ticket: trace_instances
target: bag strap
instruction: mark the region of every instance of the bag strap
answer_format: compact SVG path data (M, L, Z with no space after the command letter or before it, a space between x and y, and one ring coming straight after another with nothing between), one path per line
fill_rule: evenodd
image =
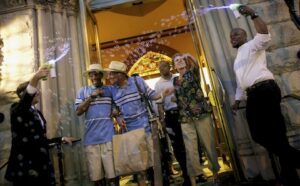
M136 76L136 75L133 76L135 84L137 88L138 92L141 97L141 101L144 102L145 95L142 91L137 81Z
M138 90L138 92L141 97L141 101L145 103L146 103L147 111L152 113L151 114L151 115L154 114L154 111L152 107L149 99L147 95L143 92L138 83L136 77L138 75L135 75L133 76L135 84Z

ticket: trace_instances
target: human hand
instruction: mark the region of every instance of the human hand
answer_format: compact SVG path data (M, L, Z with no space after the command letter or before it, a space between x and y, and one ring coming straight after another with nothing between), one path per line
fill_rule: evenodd
M172 102L177 102L177 98L174 96L172 96L171 99Z
M249 16L250 15L251 16L255 14L255 11L251 8L250 7L245 5L241 5L241 7L240 5L238 9L240 13L241 14L245 16Z
M72 145L72 141L73 141L77 140L73 137L62 137L62 143L64 144L68 144Z
M165 97L170 95L174 93L175 91L174 87L168 87L170 88L166 88L162 93L163 96Z
M236 113L239 107L240 101L241 100L236 100L235 102L231 107L233 115L236 115Z
M119 116L120 117L116 117L116 120L121 129L122 132L124 128L125 130L126 128L126 123L124 119L125 118L123 118Z
M39 70L35 73L34 78L38 79L36 80L44 79L46 80L48 75L49 75L50 70L51 69L45 66L43 66L39 68Z
M97 88L91 95L92 98L95 98L102 95L103 93L104 95L104 90L103 90L99 88Z
M199 68L199 66L197 60L190 54L188 53L184 55L186 60L187 69L190 70L195 68Z

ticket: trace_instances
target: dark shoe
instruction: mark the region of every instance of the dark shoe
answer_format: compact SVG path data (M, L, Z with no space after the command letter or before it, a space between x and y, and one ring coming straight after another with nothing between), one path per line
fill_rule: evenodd
M196 183L200 183L207 182L207 179L205 175L204 174L200 174L200 175L196 177Z
M213 176L213 182L215 186L216 184L216 186L220 183L220 179L218 174L216 173L214 173Z

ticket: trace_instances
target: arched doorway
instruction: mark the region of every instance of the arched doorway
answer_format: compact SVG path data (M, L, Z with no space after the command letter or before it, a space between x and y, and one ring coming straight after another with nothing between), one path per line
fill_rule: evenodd
M179 52L175 49L168 46L157 43L151 42L151 40L147 41L145 41L141 43L140 44L127 58L124 62L126 63L128 69L129 69L143 56L149 51L157 53L170 57L170 58L175 54Z
M127 65L130 75L135 72L134 68L137 68L137 71L142 71L150 66L151 70L146 73L141 75L147 81L156 77L159 77L157 66L157 62L150 60L151 62L145 61L144 65L142 61L150 51L156 53L156 55L163 55L171 57L176 53L189 53L197 58L202 68L201 73L202 79L205 79L204 87L207 84L209 79L202 78L207 74L205 68L208 69L206 63L206 59L198 48L194 45L191 32L193 28L189 27L189 22L182 20L186 18L182 8L179 10L179 1L174 1L168 0L159 7L164 9L164 11L155 11L142 17L132 16L126 16L113 12L113 8L95 13L96 17L99 18L99 27L104 29L99 32L104 34L98 38L102 39L101 47L101 62L104 68L113 60L124 61ZM229 162L229 173L235 171L235 167L232 162L235 160L228 147L229 142L224 140L223 137L225 155L224 162ZM152 14L159 18L167 10L171 10L175 10L175 15L166 15L161 20L153 21ZM141 4L142 5L134 5L130 8L142 10L149 8ZM217 109L215 113L217 119L220 121L223 119L221 111ZM170 24L166 24L166 19L170 16L170 20L174 20L174 25ZM218 135L223 135L224 131L221 127ZM208 88L206 92L208 92L215 89L212 86ZM160 27L160 25L170 25L170 27ZM123 28L126 22L126 25L128 29ZM217 148L223 150L221 146ZM212 99L216 99L215 95ZM133 27L128 27L129 24Z

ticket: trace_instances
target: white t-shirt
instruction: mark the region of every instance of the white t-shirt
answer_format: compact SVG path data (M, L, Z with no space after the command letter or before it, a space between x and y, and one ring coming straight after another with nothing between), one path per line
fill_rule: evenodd
M249 87L256 83L266 80L270 79L274 79L273 75L267 67L266 54L265 50L268 46L268 44L271 39L270 34L261 34L257 33L255 37L238 48L237 56L234 62L234 69L236 77L237 83L237 87L235 97L236 100L240 100L245 99L245 90Z
M159 94L166 89L169 88L173 87L173 80L176 75L172 74L172 77L168 80L161 77L156 83L155 86L155 91ZM177 105L176 102L172 102L171 99L174 95L175 97L174 93L170 95L165 97L164 100L164 109L165 111L173 109L177 109Z

